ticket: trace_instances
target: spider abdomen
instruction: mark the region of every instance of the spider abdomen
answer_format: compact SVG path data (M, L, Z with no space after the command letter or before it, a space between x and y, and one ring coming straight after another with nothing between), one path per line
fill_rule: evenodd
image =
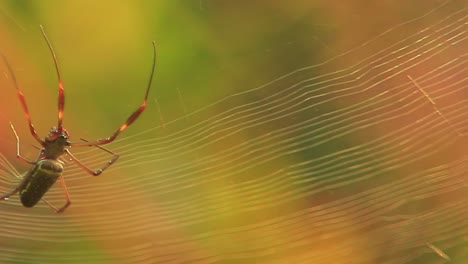
M19 191L20 199L23 206L28 207L32 207L39 202L44 195L63 173L63 166L61 162L57 160L44 159L38 161L28 172L23 179L22 186Z

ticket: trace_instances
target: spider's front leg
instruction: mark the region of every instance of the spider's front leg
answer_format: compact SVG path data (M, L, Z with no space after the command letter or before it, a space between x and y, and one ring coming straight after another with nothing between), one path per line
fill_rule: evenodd
M14 127L10 121L10 125L11 129L15 136L16 140L16 155L18 159L31 165L37 164L36 163L36 162L40 157L42 155L43 149L40 149L38 156L36 159L36 161L32 161L24 157L20 154L20 141L16 131Z
M94 171L85 165L80 161L71 153L69 149L65 149L65 151L72 160L74 162L81 168L91 175L93 176L97 176L99 175L106 169L114 163L116 162L119 157L119 154L112 151L108 149L98 145L96 145L96 147L112 155L113 155L112 159L107 162L103 167L99 169ZM80 139L83 141L88 142L88 141L82 138Z

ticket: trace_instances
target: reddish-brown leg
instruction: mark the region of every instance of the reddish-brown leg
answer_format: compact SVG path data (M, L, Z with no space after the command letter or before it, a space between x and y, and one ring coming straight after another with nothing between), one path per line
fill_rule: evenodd
M22 186L23 185L18 185L20 186L17 186L14 190L10 192L0 196L0 201L3 200L7 199L11 196L15 194L19 191Z
M26 117L29 127L30 132L31 134L35 139L37 141L43 146L44 142L40 139L32 123L29 111L26 102L24 95L18 83L15 75L7 59L4 54L0 52L0 54L2 57L6 65L10 75L12 78L15 87L17 91L17 94L23 109L25 117Z
M67 187L65 183L63 175L62 177L61 175L59 179L66 199L66 204L57 210L56 209L56 213L60 213L64 211L66 208L70 206L71 202L70 197L68 192Z
M51 203L46 200L47 199L42 198L42 202L43 201L57 213L62 213L67 208L71 205L71 202L69 194L63 176L59 176L61 177L59 178L66 201L65 205L60 208L58 208Z
M42 26L43 25L40 25L41 31L44 38L52 55L55 67L58 80L58 123L57 128L59 135L62 131L62 126L64 110L64 88L62 79L58 64L58 60L54 50Z
M15 187L15 189L10 192L0 196L0 201L3 200L7 199L11 196L15 194L20 190L23 189L26 183L23 179L17 187Z
M115 140L120 133L122 132L135 121L144 110L146 108L147 102L148 97L152 82L154 74L156 62L156 48L154 40L153 45L154 52L153 63L150 77L145 96L143 102L136 111L132 113L128 119L109 137L92 142L71 143L71 145L76 147L81 146L95 146L107 144Z
M116 153L106 148L97 145L96 147L97 147L106 152L114 156L113 157L113 158L106 163L103 167L95 171L92 170L80 161L67 149L65 150L66 152L70 157L77 165L88 173L93 176L97 176L99 175L106 169L114 163L119 158L119 154ZM84 139L83 139L80 139L86 142L88 141Z
M29 164L34 165L39 158L42 154L42 149L40 149L38 156L36 159L36 161L32 161L24 157L20 154L20 145L19 136L18 136L16 131L11 122L10 124L11 130L12 130L15 136L16 140L16 155L18 159Z
M58 208L48 201L46 199L42 198L41 200L44 202L56 212L59 210Z

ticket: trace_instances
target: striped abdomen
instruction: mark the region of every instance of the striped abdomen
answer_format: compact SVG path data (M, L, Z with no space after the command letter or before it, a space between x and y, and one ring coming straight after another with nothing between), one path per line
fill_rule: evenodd
M63 166L60 161L47 159L44 159L37 162L28 172L25 176L21 185L23 186L19 191L20 198L23 206L28 207L32 207L39 202L44 195L63 173Z

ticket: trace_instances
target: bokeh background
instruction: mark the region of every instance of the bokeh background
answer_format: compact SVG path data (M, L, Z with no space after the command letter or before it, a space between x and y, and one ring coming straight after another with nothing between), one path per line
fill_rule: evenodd
M1 1L0 6L0 49L7 57L25 94L36 129L42 136L56 123L57 80L51 56L38 26L43 26L57 54L65 86L66 106L64 123L73 140L102 138L111 134L142 101L152 62L152 40L157 42L157 69L147 108L141 117L108 147L122 155L119 161L100 177L91 177L67 160L65 177L73 203L64 214L57 215L42 202L32 209L22 208L17 197L0 203L0 263L202 263L446 263L462 263L467 260L467 153L466 133L467 129L466 28L467 7L464 1L421 0L417 1L212 1ZM17 176L29 168L15 158L15 142L8 123L14 124L20 135L23 156L34 158L37 154L8 72L3 62L0 66L0 151L3 156L0 187L2 193L12 189L18 181ZM98 168L110 158L97 149L77 148L72 151L92 168ZM61 191L57 185L45 197L57 206L64 202ZM434 105L415 88L423 87L438 104Z

